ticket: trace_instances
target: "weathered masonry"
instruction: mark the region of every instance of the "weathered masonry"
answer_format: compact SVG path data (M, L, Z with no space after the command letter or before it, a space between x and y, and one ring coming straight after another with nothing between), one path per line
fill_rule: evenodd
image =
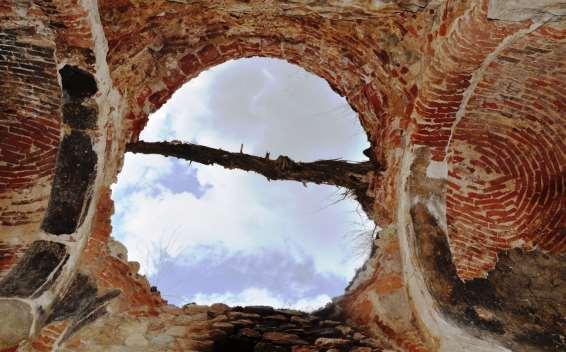
M0 351L385 351L565 351L566 345L566 1L554 0L447 0L319 1L61 0L1 0L0 9ZM356 194L369 216L384 229L373 244L371 257L341 297L316 315L261 307L189 306L182 308L167 305L138 272L139 264L129 261L120 244L110 240L112 206L110 187L120 169L127 144L135 143L151 112L160 107L178 87L211 66L230 60L253 56L282 58L322 77L354 107L371 144L370 156L375 167Z

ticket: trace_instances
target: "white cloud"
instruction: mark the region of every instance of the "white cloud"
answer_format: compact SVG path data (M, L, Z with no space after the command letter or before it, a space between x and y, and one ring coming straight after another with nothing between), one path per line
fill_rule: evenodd
M151 275L154 268L144 265L152 254L147 252L147 248L153 251L153 247L166 245L167 253L172 256L178 256L181 250L189 251L197 245L220 245L235 250L246 250L259 246L266 240L254 230L254 220L270 216L265 210L252 204L238 211L234 211L242 207L237 198L227 195L223 196L217 191L207 192L202 199L198 199L190 192L175 193L165 190L156 196L142 192L135 193L130 198L127 215L123 220L122 229L124 242L129 249L129 257L142 263L142 270Z
M198 293L191 297L185 297L184 304L193 302L204 305L210 305L214 303L224 303L231 306L237 306L262 305L271 306L275 308L287 308L310 312L320 308L331 302L331 297L325 294L304 298L297 301L289 301L280 296L266 289L262 288L251 287L237 293L231 292L227 292L220 294L215 294Z
M162 177L168 174L172 171L174 159L164 157L156 155L137 155L133 158L131 154L127 154L125 160L122 170L119 174L117 183L112 186L113 192L121 192L135 185L138 188L151 187Z
M181 252L190 253L191 249L201 245L220 245L235 251L256 251L262 248L286 248L290 255L300 256L304 252L314 257L317 271L331 273L349 279L360 264L360 257L354 257L350 235L351 231L362 231L361 225L355 224L359 217L354 212L357 203L350 200L331 205L337 198L335 188L309 185L307 189L295 182L268 182L261 176L236 170L226 170L215 167L198 166L197 176L200 182L214 185L200 198L189 192L175 193L162 187L158 192L150 192L145 188L119 201L123 216L120 228L116 229L121 239L129 249L129 258L142 262L142 272L153 274L153 267L148 263L148 249L164 243L172 242L167 251L170 256L179 256ZM174 241L170 238L176 233Z

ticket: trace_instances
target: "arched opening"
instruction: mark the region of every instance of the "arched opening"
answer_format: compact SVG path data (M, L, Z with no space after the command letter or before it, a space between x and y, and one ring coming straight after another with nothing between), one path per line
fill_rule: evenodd
M263 176L254 173L203 165L169 157L128 153L113 194L116 210L113 219L113 235L127 246L129 259L140 262L142 271L169 302L179 305L195 302L199 304L222 302L231 305L267 305L305 310L319 308L341 293L369 253L375 229L349 191L331 186L292 181L269 181ZM150 119L139 139L150 142L177 140L274 159L283 154L294 160L309 162L322 159L368 160L361 152L367 148L367 140L355 114L344 99L336 94L324 80L282 60L256 57L227 62L204 72L183 86Z

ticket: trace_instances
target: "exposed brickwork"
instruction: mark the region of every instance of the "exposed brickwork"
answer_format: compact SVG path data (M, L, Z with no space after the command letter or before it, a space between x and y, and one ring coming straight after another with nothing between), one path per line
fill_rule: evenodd
M113 205L109 189L101 190L101 198L98 204L95 221L97 229L88 240L87 246L84 251L83 261L81 267L97 278L97 283L102 290L106 290L117 289L121 290L124 299L117 303L121 306L121 309L128 309L132 307L138 307L153 308L157 306L162 305L165 301L160 297L158 292L152 292L147 278L137 273L140 264L136 267L135 263L128 263L111 256L110 256L107 245L112 231L110 220L111 215L113 211Z
M23 254L25 250L21 245L11 245L7 243L0 242L0 279L4 277L5 275L18 260Z
M312 12L296 16L294 5L280 3L277 11L267 8L259 12L248 4L228 2L220 13L213 3L210 7L184 6L168 2L155 2L148 6L133 6L105 0L102 4L102 21L109 24L107 33L110 51L108 58L114 82L131 103L128 118L131 124L131 138L135 140L146 122L148 114L161 106L178 87L211 66L242 57L261 56L280 58L301 66L325 79L333 89L346 98L356 112L374 148L375 158L388 167L383 176L385 187L377 182L374 191L380 220L384 226L394 218L393 207L382 206L394 202L395 173L398 154L388 152L401 146L401 137L409 119L400 120L415 100L417 88L413 81L418 71L418 49L423 44L418 35L430 26L430 16L388 9L378 13L367 13L337 6L338 14L328 13L322 16ZM131 12L131 16L122 16L123 11Z
M54 346L56 342L67 327L69 325L68 321L64 321L60 322L55 322L50 324L43 329L42 329L41 333L31 344L34 350L40 352L45 352L52 351Z
M371 90L372 101L368 106L378 110L375 114L382 113L383 107L379 95L386 95L384 86L389 84L382 76L399 76L400 82L410 81L411 71L393 55L411 55L411 52L389 52L387 41L413 41L417 39L416 30L410 26L410 30L404 27L405 21L415 15L405 12L394 16L370 17L372 16L344 11L345 20L330 19L315 15L295 16L283 6L282 15L277 15L266 9L265 13L258 13L256 18L243 17L237 20L229 12L257 12L246 5L242 8L227 3L226 14L221 14L211 9L180 6L160 1L150 7L127 8L136 15L126 18L119 15L124 8L107 1L103 5L103 20L108 23L123 23L123 26L112 26L108 34L110 50L109 60L118 87L138 87L136 101L143 108L149 97L149 103L153 103L142 111L153 110L165 101L174 89L204 69L231 59L257 55L283 58L298 64L328 80L331 86L352 101ZM375 27L394 28L389 37L376 34ZM353 24L349 21L364 18L368 23ZM121 74L125 70L135 69L134 74L126 76ZM364 121L375 123L375 118L368 116ZM164 64L148 66L148 60ZM171 30L175 27L190 28L184 31ZM133 24L147 19L143 27ZM160 12L160 18L151 17ZM358 31L351 31L355 25ZM128 39L135 36L135 42ZM379 43L377 49L372 43ZM366 109L360 109L363 116ZM138 56L132 61L133 54ZM213 17L215 21L206 21ZM319 35L324 32L324 39Z
M484 75L467 107L467 112L457 127L450 149L447 207L447 213L450 229L449 238L459 275L467 279L483 276L496 265L498 252L515 247L538 248L557 253L566 251L566 173L566 126L564 122L566 111L566 90L562 82L566 81L564 58L566 54L566 31L549 28L540 29L502 52ZM541 71L541 65L547 69Z
M60 48L71 51L75 48L90 48L92 44L92 35L90 25L87 18L88 14L82 6L80 0L36 0L35 3L42 9L49 19L48 26L52 28L57 35L56 39ZM69 53L66 54L62 53L63 56L67 56Z
M52 178L60 135L60 90L57 80L57 73L54 55L54 44L49 37L38 34L30 39L30 30L33 34L33 27L0 28L0 89L2 93L2 103L0 107L0 158L2 165L0 172L0 223L4 226L13 226L38 221L44 211L48 195L38 185L48 182Z
M506 23L493 22L487 19L487 11L488 1L478 1L470 3L470 8L465 10L463 14L455 19L445 15L449 10L449 4L446 5L441 23L436 31L428 35L432 53L431 62L423 73L419 95L415 103L413 116L417 124L417 131L411 136L414 143L431 147L433 154L433 160L443 160L457 113L463 100L463 94L469 86L473 74L480 66L489 54L495 50L502 40L519 29L525 26L525 24L510 25Z

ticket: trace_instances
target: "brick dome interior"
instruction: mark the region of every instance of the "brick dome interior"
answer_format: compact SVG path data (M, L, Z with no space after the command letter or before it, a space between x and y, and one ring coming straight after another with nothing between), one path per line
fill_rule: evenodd
M0 3L0 351L376 351L557 351L566 349L566 9L566 2L558 0L513 0L261 1L119 0L31 0ZM150 113L159 108L181 85L208 68L228 60L255 56L281 58L321 77L355 109L370 142L375 169L367 173L367 190L356 195L366 213L383 229L374 241L371 256L343 294L321 311L312 314L261 307L194 306L178 307L167 305L111 235L110 218L114 209L109 190L120 170L127 144L137 141Z

